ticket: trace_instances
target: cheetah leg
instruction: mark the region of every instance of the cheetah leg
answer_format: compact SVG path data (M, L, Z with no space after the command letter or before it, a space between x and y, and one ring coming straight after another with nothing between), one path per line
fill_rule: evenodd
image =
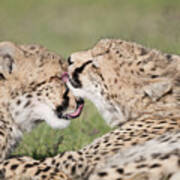
M90 175L93 170L95 166L92 162L88 161L84 154L80 151L75 152L73 151L69 151L71 152L66 152L58 155L54 157L45 159L43 162L35 160L29 157L24 157L8 159L0 163L0 174L6 179L11 179L13 176L13 179L16 175L17 177L22 176L31 177L38 180L41 179L46 180L50 179L53 180L68 180L73 179L73 180L77 179L79 180Z
M134 162L130 162L127 164L119 166L117 165L112 165L109 167L103 167L99 168L90 176L89 180L110 180L108 179L115 180L163 180L179 180L180 178L180 167L178 161L179 163L179 154L172 154L170 153L168 158L166 159L158 160L160 159L146 159L148 160L141 162L143 163Z
M5 125L7 124L2 124L2 122L0 122L0 160L4 160L6 157L8 153L8 145L9 133L10 129L7 129L9 128Z
M49 165L44 162L41 162L37 160L35 160L29 157L18 157L20 158L15 158L4 160L4 161L0 163L0 179L5 180L13 180L11 179L18 180L71 180L63 171L59 170L57 170L57 168L52 165L53 166L47 166Z

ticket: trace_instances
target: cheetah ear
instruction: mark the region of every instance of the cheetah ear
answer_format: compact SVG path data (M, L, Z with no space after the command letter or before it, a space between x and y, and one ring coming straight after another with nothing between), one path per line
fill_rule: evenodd
M102 55L102 54L106 53L109 49L112 43L112 40L108 39L103 39L99 41L92 50L92 56Z
M1 77L8 75L6 74L11 74L15 66L14 58L13 58L15 54L15 45L13 43L9 42L1 42L0 45L0 69Z
M172 83L166 79L165 81L155 82L151 83L151 84L144 87L144 93L150 97L153 101L157 101L158 100L162 97L168 93L172 91Z

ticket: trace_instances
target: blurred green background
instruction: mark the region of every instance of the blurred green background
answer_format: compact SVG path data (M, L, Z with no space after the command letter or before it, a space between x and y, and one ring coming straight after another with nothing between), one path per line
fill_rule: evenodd
M156 48L166 52L180 54L180 0L1 0L0 5L0 41L8 40L20 43L34 43L41 44L58 53L66 58L72 52L77 51L91 47L101 38L119 38L136 42L152 48ZM42 158L53 155L66 150L73 150L78 149L92 141L95 137L99 136L110 130L106 125L91 103L87 102L86 107L82 115L79 119L74 120L71 126L64 130L53 130L44 124L40 125L31 133L26 135L23 141L17 149L14 155L30 155L36 158Z

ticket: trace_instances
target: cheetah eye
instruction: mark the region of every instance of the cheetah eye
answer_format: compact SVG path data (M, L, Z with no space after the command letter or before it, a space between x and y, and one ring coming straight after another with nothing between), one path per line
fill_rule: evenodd
M100 68L99 67L99 62L96 60L92 60L93 64L92 62L92 67L96 69Z
M61 79L62 75L60 74L58 74L56 75L58 79Z
M94 64L92 64L92 67L96 69L98 69L98 67Z

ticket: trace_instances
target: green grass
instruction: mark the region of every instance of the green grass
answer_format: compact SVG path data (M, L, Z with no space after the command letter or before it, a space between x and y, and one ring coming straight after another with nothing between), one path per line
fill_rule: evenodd
M180 0L90 0L29 0L1 0L0 5L0 41L9 40L19 43L36 43L41 44L58 53L66 57L72 52L88 48L94 45L96 41L104 37L119 38L138 42L146 46L159 49L163 51L174 53L180 53ZM64 130L53 130L44 124L40 125L32 133L25 135L24 141L19 146L14 154L22 155L23 154L30 155L36 158L42 158L47 156L51 156L59 152L78 149L109 130L102 119L93 106L88 102L85 110L80 118L73 121L70 127Z

